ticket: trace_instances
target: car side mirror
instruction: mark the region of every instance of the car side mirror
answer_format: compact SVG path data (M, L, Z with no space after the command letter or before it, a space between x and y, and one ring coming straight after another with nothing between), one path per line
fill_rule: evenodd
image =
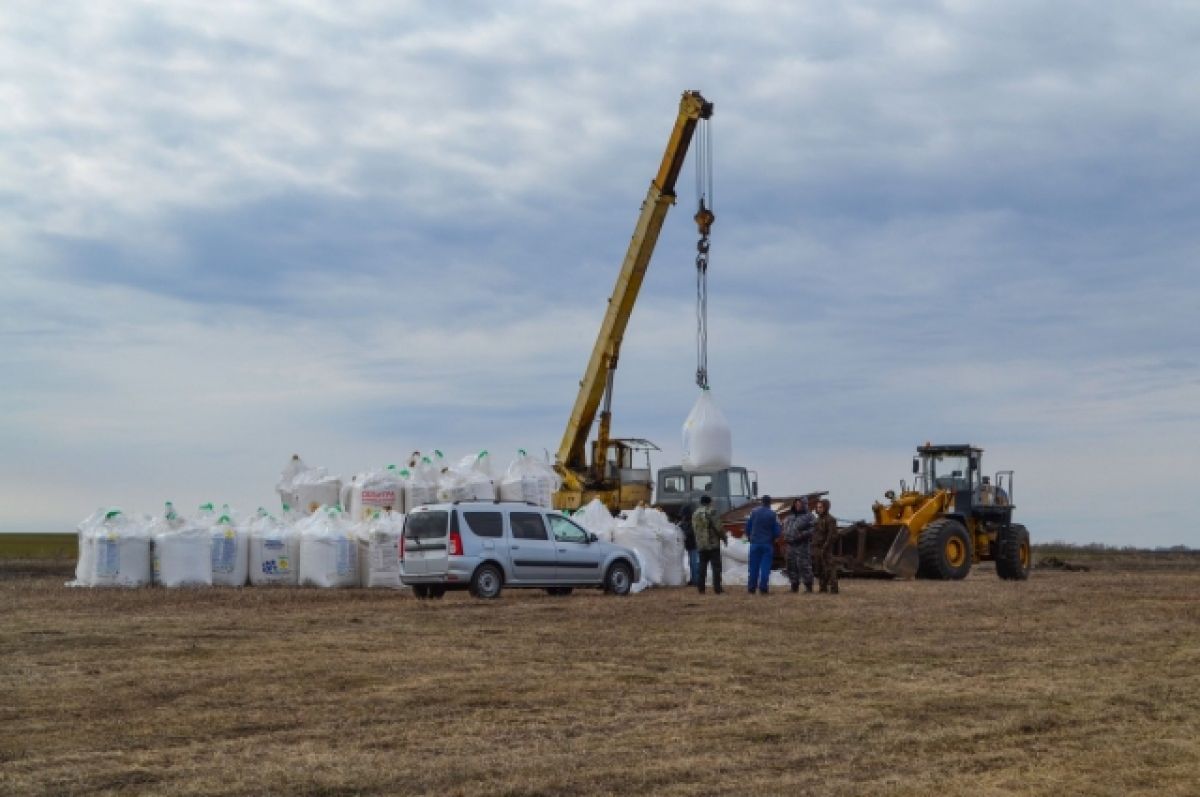
M587 535L587 540L588 544L598 542L599 538L595 533L590 533L590 531Z
M914 458L912 462L912 474L919 474L920 470L920 463L918 458Z

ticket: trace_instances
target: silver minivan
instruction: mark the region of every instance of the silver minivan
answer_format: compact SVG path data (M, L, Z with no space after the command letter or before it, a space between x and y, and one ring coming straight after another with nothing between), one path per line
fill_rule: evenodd
M630 549L601 541L557 511L526 503L465 501L421 506L407 513L401 544L401 579L419 598L442 597L447 589L467 589L475 598L497 598L504 587L544 588L552 594L567 595L576 587L601 588L614 595L627 595L640 576L639 560Z

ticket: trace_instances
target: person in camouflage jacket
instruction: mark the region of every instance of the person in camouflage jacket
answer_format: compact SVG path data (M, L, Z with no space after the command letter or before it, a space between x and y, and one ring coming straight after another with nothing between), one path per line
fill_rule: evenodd
M711 567L714 592L720 595L723 591L722 582L722 568L721 545L727 544L727 535L711 507L711 496L705 495L700 498L701 506L692 514L692 527L699 556L699 571L696 585L698 590L702 595L706 590L706 571Z
M813 535L815 520L809 509L806 498L798 498L793 501L792 506L783 523L783 536L787 545L786 559L787 573L794 593L799 591L799 585L803 583L808 594L812 592L814 578L811 553L811 542Z

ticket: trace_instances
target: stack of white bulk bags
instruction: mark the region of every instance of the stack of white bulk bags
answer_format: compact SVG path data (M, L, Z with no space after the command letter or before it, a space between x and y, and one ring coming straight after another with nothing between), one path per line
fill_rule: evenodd
M417 507L438 502L438 493L440 472L429 457L422 457L407 477L404 483L404 505L407 512Z
M305 464L298 455L294 455L281 473L276 489L280 496L285 511L294 510L310 514L321 506L333 506L339 503L342 483L339 476L330 475L324 467L311 467Z
M505 501L527 502L546 507L551 506L553 494L561 484L559 476L549 464L529 455L523 449L518 451L518 455L509 466L504 477L500 482L499 497Z
M586 530L596 535L599 540L612 543L617 522L605 504L598 499L594 499L572 516L572 519Z
M151 541L146 529L147 525L126 516L119 508L105 510L102 516L92 516L81 531L81 564L85 564L82 583L88 586L115 586L136 587L150 585L152 581ZM92 550L83 552L88 546Z
M249 568L249 546L246 531L237 524L231 513L223 512L209 528L211 547L211 562L212 584L216 586L226 586L241 587L247 583Z
M659 538L659 522L655 516L656 510L639 507L627 513L617 524L613 537L616 544L633 550L641 563L643 587L661 585L663 581L662 547Z
M341 505L352 521L356 522L368 519L378 512L404 512L404 476L393 464L384 469L360 474L342 488Z
M249 549L249 581L253 586L276 585L297 585L299 573L300 539L294 528L281 522L261 508L257 517L248 524L247 532Z
M354 532L359 544L359 561L361 585L368 588L401 588L400 571L400 547L404 520L404 515L398 513L376 512L372 516L356 524Z
M297 529L300 535L300 568L299 583L319 587L354 587L359 585L358 544L342 512L334 506L321 508L310 517L300 523Z
M683 446L682 467L687 471L698 471L717 470L730 467L732 463L732 441L731 430L724 416L713 401L709 390L705 387L683 424Z

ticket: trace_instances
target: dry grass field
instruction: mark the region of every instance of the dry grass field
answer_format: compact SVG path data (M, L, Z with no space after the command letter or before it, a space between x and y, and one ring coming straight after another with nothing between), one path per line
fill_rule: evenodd
M324 795L813 794L1200 794L1200 561L1185 558L1125 562L1106 559L1088 573L1038 571L1028 583L1003 583L983 568L961 583L845 581L843 595L703 596L681 589L652 591L623 600L588 592L565 598L513 591L488 604L457 594L435 603L382 592L248 589L189 592L64 589L64 576L8 566L0 574L0 794Z

